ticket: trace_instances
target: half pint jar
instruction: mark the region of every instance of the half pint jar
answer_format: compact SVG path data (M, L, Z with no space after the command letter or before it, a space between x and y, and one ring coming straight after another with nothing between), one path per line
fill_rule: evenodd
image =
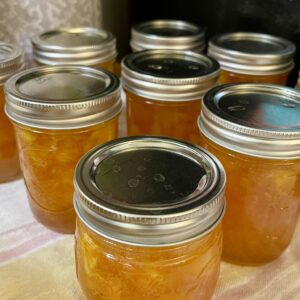
M122 82L126 95L127 125L128 135L156 135L173 137L193 142L198 138L199 134L197 124L197 120L201 107L201 100L204 93L216 84L219 73L219 64L213 59L203 55L187 51L163 50L147 50L130 54L122 60Z
M18 74L7 81L5 86L6 96L6 113L13 122L15 129L19 150L20 161L28 194L29 202L36 219L46 226L56 231L67 233L74 232L75 226L75 214L72 203L73 195L73 175L75 167L80 157L92 147L117 137L118 123L118 116L121 110L120 91L119 79L111 73L88 67L70 66L56 66L54 67L41 67L27 70Z
M131 38L130 45L133 52L145 50L165 49L193 51L199 53L203 53L206 46L205 39L205 29L197 26L197 25L184 21L176 20L153 20L151 21L143 22L135 25L131 30Z
M50 31L47 31L35 36L32 38L33 54L34 60L40 65L55 65L68 64L90 66L103 68L111 72L116 73L116 62L115 62L117 55L116 44L116 40L112 33L97 28L85 27L80 27L78 28L62 28Z
M261 33L241 32L235 32L218 35L212 38L209 43L208 55L215 58L221 64L221 72L219 82L224 84L225 83L251 82L256 83L272 83L286 85L289 73L294 66L293 58L296 48L293 43L283 38Z
M222 166L211 154L195 146L174 140L154 137L135 137L117 140L95 148L82 158L76 168L74 205L77 213L76 246L76 267L78 279L87 299L146 299L168 300L210 299L213 293L218 278L222 245L221 220L223 216L225 205L224 191L225 187L225 174Z
M17 148L13 127L9 120L5 114L4 110L5 100L3 87L6 80L14 74L18 72L24 68L24 59L22 50L18 47L14 45L2 42L0 42L0 182L4 182L12 180L16 178L20 175L20 169Z
M207 93L203 102L202 113L199 120L199 126L202 133L205 147L220 159L227 173L228 181L226 193L228 204L228 208L224 221L224 259L239 264L255 265L269 262L280 256L289 244L293 235L297 221L300 202L300 93L295 90L277 85L249 84L235 84L216 87Z

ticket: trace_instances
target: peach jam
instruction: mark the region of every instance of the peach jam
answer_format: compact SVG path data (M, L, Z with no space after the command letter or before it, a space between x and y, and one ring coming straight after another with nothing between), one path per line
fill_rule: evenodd
M300 93L293 89L277 85L255 84L232 84L217 87L208 92L204 98L199 124L202 135L203 146L219 158L224 166L228 180L226 191L227 203L227 211L223 222L224 236L224 246L223 255L224 259L234 263L252 265L262 264L277 259L288 246L294 233L300 202Z
M17 148L16 142L14 134L13 127L9 120L5 114L4 109L5 101L3 87L5 81L15 73L23 69L24 67L24 59L23 52L21 49L14 45L2 42L0 42L0 182L4 182L12 180L20 176L20 169Z
M82 28L62 28L44 32L32 38L33 56L36 62L40 65L52 65L71 64L100 67L114 73L116 72L115 60L117 55L116 44L116 40L112 33L107 31L89 27L84 27Z
M225 208L225 174L222 166L210 153L193 145L166 138L144 137L134 137L116 140L94 148L82 158L77 166L75 176L75 191L74 204L77 215L76 244L76 269L79 282L87 299L119 299L126 300L137 299L178 300L211 299L218 278L222 246L222 233L220 224Z
M131 28L131 38L130 45L133 52L144 50L166 49L179 50L188 50L203 53L206 46L205 39L205 29L197 26L197 25L184 21L176 20L153 20L137 24Z
M219 64L213 59L201 54L187 51L165 50L146 50L144 51L136 52L125 57L122 63L122 81L126 96L127 124L128 135L155 135L173 137L193 142L195 142L199 135L197 123L197 119L201 108L201 100L204 93L216 84L219 73Z
M288 75L294 65L293 58L296 48L293 43L283 38L261 33L240 32L221 34L214 37L209 41L208 55L215 58L221 65L220 83L234 83L241 82L272 83L285 85L287 82Z
M56 66L52 67L39 67L22 72L9 79L5 85L6 95L6 111L8 116L13 122L18 144L20 161L28 194L29 203L34 215L39 222L56 231L66 233L74 232L75 226L75 213L73 207L73 177L75 167L80 157L94 146L116 138L118 129L118 117L121 111L120 84L116 76L106 71L87 67L73 66Z

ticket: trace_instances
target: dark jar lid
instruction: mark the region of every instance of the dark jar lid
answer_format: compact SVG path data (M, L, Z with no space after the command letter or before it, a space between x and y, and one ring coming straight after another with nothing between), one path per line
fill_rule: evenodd
M5 84L6 104L5 109L8 116L14 122L36 128L51 129L67 129L80 128L95 125L110 119L120 113L121 109L120 82L116 76L107 71L89 67L66 65L61 66L47 66L30 69L19 73L11 77Z
M300 159L300 92L294 89L278 85L262 84L229 84L215 87L205 95L202 104L202 111L198 122L200 130L208 139L228 149L251 156L275 159Z
M156 49L188 50L200 53L204 51L206 45L205 42L205 29L189 22L177 20L153 20L134 25L131 31L131 38L130 45L133 51L138 51Z
M61 28L44 32L35 36L32 38L33 54L34 59L39 63L47 65L70 64L93 66L115 59L117 55L116 44L116 40L112 33L101 29L89 27L81 27L77 28Z
M122 84L125 89L137 95L154 100L169 101L188 101L201 99L204 93L216 84L220 71L220 67L217 61L207 56L189 51L165 50L146 50L127 55L122 61Z
M293 58L296 48L292 42L280 37L266 34L249 32L235 32L217 35L209 41L208 55L216 59L220 64L222 69L232 72L251 75L258 75L265 76L278 74L290 71L294 66Z
M74 203L77 216L93 231L100 235L123 243L149 247L164 246L183 243L192 240L208 233L221 221L225 208L225 173L223 167L217 159L205 150L189 144L172 139L157 137L130 137L112 141L93 149L81 158L76 168L74 182L75 186Z

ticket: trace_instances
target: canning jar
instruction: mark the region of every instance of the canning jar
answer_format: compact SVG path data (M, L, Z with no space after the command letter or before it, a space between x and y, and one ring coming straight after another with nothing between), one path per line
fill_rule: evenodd
M5 85L6 97L6 112L9 118L13 121L19 150L20 161L28 194L29 203L33 213L37 220L49 228L59 232L68 233L74 232L75 226L75 214L72 203L73 195L73 175L75 167L80 157L92 147L117 137L118 123L118 116L121 110L120 85L118 78L109 72L88 67L72 66L56 66L52 67L39 67L22 72L9 79Z
M76 269L79 282L87 299L174 299L211 299L218 278L222 246L222 233L220 224L225 208L225 172L219 162L208 152L195 146L167 138L145 137L127 137L94 148L80 160L75 172L75 191L74 204L77 215L76 240Z
M189 22L177 20L154 20L140 23L132 27L130 45L133 52L145 50L165 49L180 50L188 50L203 53L206 47L205 38L205 29Z
M117 55L116 44L116 40L112 33L101 29L89 27L82 27L78 28L62 28L44 32L35 36L32 38L33 56L38 65L55 65L68 64L90 66L103 68L111 72L116 73L116 59Z
M24 60L23 51L18 47L14 45L8 43L0 42L0 182L4 182L12 180L20 176L20 171L18 155L16 142L12 125L7 117L4 112L4 108L5 100L3 88L5 81L15 73L23 69L25 65L24 64Z
M261 33L240 32L221 34L214 37L210 40L208 50L208 55L216 59L221 64L221 71L219 81L220 84L241 82L258 83L270 83L286 85L289 73L294 66L293 58L296 48L293 43L283 38Z
M197 124L197 120L201 107L201 99L204 93L216 84L219 73L219 64L213 59L203 55L187 51L165 50L144 50L146 51L137 52L130 54L123 59L122 64L122 82L126 97L127 125L128 135L156 135L173 137L193 142L196 140L199 135Z
M277 85L255 84L231 84L217 87L208 92L204 98L202 112L199 121L199 126L202 133L203 146L219 158L224 166L228 180L226 195L228 203L228 209L223 223L224 233L224 246L223 253L224 259L234 263L252 265L262 264L273 260L280 256L289 244L293 235L297 221L300 202L300 93L293 89Z

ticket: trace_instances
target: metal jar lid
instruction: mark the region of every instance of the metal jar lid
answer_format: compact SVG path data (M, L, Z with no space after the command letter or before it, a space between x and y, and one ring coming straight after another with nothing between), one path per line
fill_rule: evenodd
M7 43L3 42L0 42L0 85L3 85L6 80L14 74L24 69L25 65L23 51L18 47L12 44Z
M199 120L199 126L200 130L208 139L225 148L247 155L272 159L300 159L300 92L294 89L285 87L279 85L259 84L230 84L216 87L209 91L204 97L202 104L202 111Z
M122 60L122 84L125 89L137 95L154 100L173 101L182 101L199 100L205 92L215 85L219 75L220 67L217 61L207 56L189 51L165 50L145 50L140 52L136 52L128 55Z
M98 234L119 242L141 246L166 246L183 243L192 240L208 233L221 221L225 210L225 198L224 193L226 180L224 169L218 160L208 152L193 145L171 139L158 137L127 137L104 144L93 149L81 158L76 168L74 181L75 187L74 204L77 215L89 228Z
M66 66L47 66L30 69L19 73L10 78L5 85L6 101L6 105L5 109L8 116L15 122L37 128L52 129L67 129L80 128L97 124L105 121L120 113L121 109L120 86L119 79L114 75L106 71L89 67L65 65Z
M107 62L113 59L117 56L116 44L116 40L112 33L95 28L85 27L81 28L63 28L45 32L32 38L33 54L34 59L39 63L48 65L67 64L77 64L90 66Z
M232 72L253 75L273 75L290 71L294 67L293 58L296 48L292 42L283 38L261 33L240 32L221 34L214 37L210 40L208 50L208 55L215 58L220 64L222 69Z
M131 37L130 46L135 51L155 49L189 50L201 53L205 50L205 29L188 22L176 20L154 20L152 21L140 23L134 26L131 31Z

